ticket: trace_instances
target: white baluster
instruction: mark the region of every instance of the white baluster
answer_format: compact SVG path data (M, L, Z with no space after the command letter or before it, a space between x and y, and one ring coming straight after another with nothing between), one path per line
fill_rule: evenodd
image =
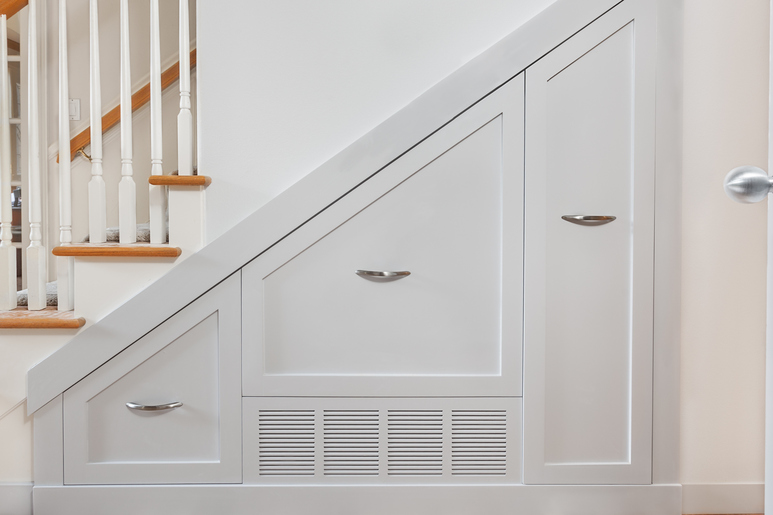
M67 9L66 0L59 0L59 157L59 206L60 228L60 245L67 245L72 243L72 208L70 142L68 67L67 27ZM74 257L56 257L57 275L57 281L58 311L71 311L74 307Z
M106 239L106 202L105 185L102 175L102 160L103 156L102 145L101 90L100 69L98 13L98 0L90 0L90 96L91 150L91 169L92 177L88 185L89 207L89 234L91 243L104 243Z
M0 20L0 310L9 310L16 307L16 249L12 243L12 225L11 184L12 171L11 166L10 109L10 79L8 71L7 32L6 15L1 15Z
M178 175L193 175L193 122L191 110L190 57L189 12L188 0L180 0L179 5L179 75L180 97L180 111L178 115Z
M150 74L151 96L151 175L163 175L162 160L162 107L161 84L160 45L159 9L159 0L151 0L151 50L150 54L151 68ZM150 243L165 243L165 207L166 201L163 186L149 185L150 227Z
M46 304L45 288L47 276L47 251L42 242L42 196L40 166L39 104L38 93L38 71L39 63L37 37L37 0L30 0L28 6L28 117L28 147L29 151L28 160L29 165L28 174L29 191L26 196L29 208L30 234L30 244L26 251L28 299L28 310L40 310L45 308Z
M132 109L131 86L129 12L128 0L121 0L120 6L121 40L121 101L121 146L122 178L119 184L119 234L120 244L136 243L136 186L133 180L133 164Z

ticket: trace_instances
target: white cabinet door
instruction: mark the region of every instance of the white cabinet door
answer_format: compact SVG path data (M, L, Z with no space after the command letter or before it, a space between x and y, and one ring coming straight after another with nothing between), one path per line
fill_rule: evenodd
M239 370L240 348L240 274L236 273L159 326L64 393L64 479L66 484L241 483L241 396ZM176 402L183 403L179 408L150 411L130 408L127 403L143 406L160 406Z
M244 394L253 396L519 396L521 391L523 76L517 76L378 173L244 268L244 345L243 362ZM355 274L356 270L411 273L391 281Z
M654 30L650 2L624 2L527 69L525 213L525 293L524 480L531 484L610 484L651 483L652 329L654 205ZM561 218L576 215L617 217L613 222L600 225Z

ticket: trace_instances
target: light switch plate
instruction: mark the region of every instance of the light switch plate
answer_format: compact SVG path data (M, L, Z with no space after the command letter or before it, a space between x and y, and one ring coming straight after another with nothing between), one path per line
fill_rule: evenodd
M80 99L69 99L69 121L81 121Z

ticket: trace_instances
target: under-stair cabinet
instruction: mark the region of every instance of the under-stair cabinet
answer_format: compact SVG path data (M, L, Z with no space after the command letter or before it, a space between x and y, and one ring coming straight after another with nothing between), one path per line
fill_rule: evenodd
M653 303L655 227L655 25L652 1L624 0L545 55L535 55L528 66L418 142L273 245L225 274L220 282L38 410L35 421L36 481L35 515L83 515L149 513L475 513L552 513L593 506L595 513L678 513L679 490L653 484Z

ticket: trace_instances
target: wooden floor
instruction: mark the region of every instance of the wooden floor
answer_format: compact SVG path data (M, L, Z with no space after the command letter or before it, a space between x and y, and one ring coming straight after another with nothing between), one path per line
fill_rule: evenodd
M77 329L85 325L85 319L81 317L76 317L71 311L65 312L60 312L54 307L48 307L43 310L37 311L30 311L25 307L20 307L10 311L0 312L0 329Z

